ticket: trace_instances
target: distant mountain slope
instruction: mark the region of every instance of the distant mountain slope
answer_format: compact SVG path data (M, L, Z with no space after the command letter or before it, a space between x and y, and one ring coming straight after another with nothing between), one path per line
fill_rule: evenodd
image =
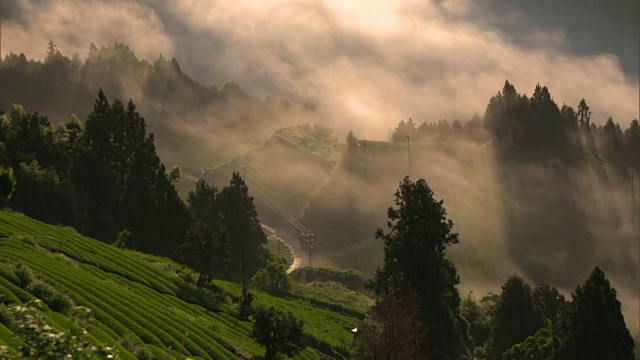
M122 339L150 350L159 358L165 358L168 351L175 359L185 333L188 333L183 354L202 359L233 359L250 357L265 352L251 337L252 323L237 320L237 311L231 300L240 297L240 285L217 280L218 292L202 291L185 281L189 276L188 270L168 260L114 247L76 234L72 229L48 225L16 213L0 212L0 234L7 237L0 239L0 295L3 303L20 303L35 298L29 291L21 288L12 268L19 262L27 266L38 280L46 283L67 294L75 304L90 308L95 318L89 325L91 340L117 347L123 359L135 359L117 342ZM315 359L327 356L340 358L346 354L345 344L351 344L352 336L349 330L357 326L362 313L346 307L296 295L279 298L255 291L254 304L270 305L291 311L305 323L304 331L308 347L295 358L302 359ZM45 314L51 326L62 329L70 321L65 315L48 310ZM0 323L1 343L15 348L19 345Z

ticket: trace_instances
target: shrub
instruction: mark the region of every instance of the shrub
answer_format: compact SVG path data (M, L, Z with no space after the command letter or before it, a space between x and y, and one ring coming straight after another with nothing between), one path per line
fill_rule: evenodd
M28 290L37 298L41 299L42 300L46 303L51 296L53 295L55 291L52 287L45 283L39 282L35 282L30 286Z
M133 351L132 354L139 360L152 360L155 358L152 351L147 347L142 345L139 345L135 346Z
M121 249L125 249L129 248L130 243L130 239L132 235L132 234L129 230L125 229L118 233L115 241L112 246L114 246Z
M288 274L286 272L286 260L279 258L272 258L265 268L258 270L251 280L252 287L271 293L285 293L291 291L291 281Z
M33 276L30 269L25 265L21 263L19 263L15 265L14 269L14 273L17 277L19 281L18 286L19 286L24 289L28 289L27 288L31 283L33 279Z
M344 284L348 288L355 291L364 291L365 277L361 272L352 269L344 270L340 270L327 268L311 267L303 267L292 271L290 275L298 282L303 283L308 283L316 281L320 281L325 282L332 281Z
M268 308L258 306L255 310L253 335L260 344L266 346L265 360L279 359L284 355L292 357L298 353L303 347L303 322L295 318L291 312L281 312L272 307Z
M180 271L178 272L178 276L185 282L189 284L194 284L195 282L195 272L189 269L185 269L187 270Z
M32 294L36 297L40 299L52 310L57 312L66 314L74 305L72 300L65 294L45 283L41 282L36 282L31 285L29 289Z
M45 301L51 310L61 313L65 314L69 312L69 311L74 305L72 300L65 294L56 291L52 294L50 298Z

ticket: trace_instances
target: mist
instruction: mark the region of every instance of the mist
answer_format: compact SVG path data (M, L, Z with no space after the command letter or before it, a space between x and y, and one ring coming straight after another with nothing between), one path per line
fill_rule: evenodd
M364 9L353 2L323 1L228 1L206 2L162 0L158 1L67 1L45 2L36 0L21 2L3 1L2 53L25 53L29 58L44 59L48 40L54 40L61 52L86 54L90 42L98 46L118 42L126 44L141 58L151 62L161 54L167 58L175 57L187 74L208 86L234 81L256 97L288 98L297 103L312 102L328 123L339 131L353 129L364 137L387 138L390 129L400 120L412 117L420 121L433 121L441 118L467 120L476 112L483 113L487 100L506 78L524 89L531 89L539 82L552 88L556 97L574 107L583 96L591 105L594 121L601 123L609 116L624 123L638 117L639 97L637 76L624 72L618 55L607 51L575 52L568 34L560 28L533 28L526 35L513 36L508 26L526 15L520 13L500 18L487 7L468 1L374 1ZM101 14L90 22L83 14ZM627 43L638 43L632 37Z

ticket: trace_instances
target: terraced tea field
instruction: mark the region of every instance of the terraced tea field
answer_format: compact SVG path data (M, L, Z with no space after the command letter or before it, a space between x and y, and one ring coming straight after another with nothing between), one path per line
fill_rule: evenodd
M36 297L21 286L12 268L18 263L26 265L37 279L68 295L75 304L90 308L95 318L89 325L90 341L117 347L123 360L135 358L117 343L121 339L150 349L157 358L166 358L167 353L176 359L185 333L189 334L184 344L183 356L190 356L197 359L234 359L262 354L265 350L251 338L252 323L237 319L237 310L231 299L238 299L241 290L239 285L223 281L215 281L218 292L199 290L184 279L195 276L179 265L165 259L117 248L79 235L72 229L48 225L16 213L0 212L0 234L5 237L0 241L0 291L4 303L24 303ZM302 359L317 359L323 356L320 352L339 358L347 353L346 347L352 340L350 329L357 326L363 313L347 307L293 294L285 298L278 298L256 291L254 304L271 305L292 311L294 315L305 322L304 332L309 346L296 357ZM62 330L70 320L66 315L49 310L45 312L49 325ZM16 350L19 345L5 326L0 324L1 342Z

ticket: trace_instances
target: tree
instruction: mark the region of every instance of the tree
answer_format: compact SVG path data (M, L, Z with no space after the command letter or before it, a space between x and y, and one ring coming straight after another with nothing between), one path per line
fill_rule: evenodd
M566 304L565 297L559 293L557 289L546 284L541 284L536 286L532 294L535 305L539 308L546 319L550 320L555 329L556 327L566 309Z
M485 112L484 121L484 128L492 134L494 142L500 149L510 149L519 143L522 139L524 135L526 118L528 105L528 99L525 95L520 96L513 85L507 80L504 85L502 91L491 98Z
M190 211L194 219L186 235L185 242L179 249L180 257L190 266L200 273L197 283L198 288L202 286L210 279L217 274L226 274L229 264L229 246L220 211L218 195L216 187L211 186L201 178L196 184L196 188L188 193L187 200Z
M634 119L630 124L629 128L625 130L625 135L628 146L633 149L640 149L640 124L638 120Z
M257 307L254 314L254 320L253 337L262 345L266 347L265 360L281 359L283 355L292 357L298 353L303 347L302 334L303 326L303 322L297 319L289 312L281 312L272 307L267 308L263 307Z
M460 311L462 316L469 324L469 334L471 337L473 347L469 347L472 349L479 347L483 347L489 339L491 333L490 326L490 315L486 306L479 304L469 296L462 301Z
M561 337L562 341L561 358L569 360L613 359L630 360L634 358L634 342L626 325L621 310L621 305L616 296L616 290L612 288L604 272L596 266L583 286L578 286L572 297L572 301L569 305L567 313L561 324Z
M267 237L262 228L253 202L253 197L248 196L248 188L239 173L234 172L229 186L224 187L218 196L220 203L220 209L224 226L227 232L227 237L230 243L230 273L241 276L243 287L243 297L246 297L246 279L251 277L261 268L265 265L268 255L264 247L267 242Z
M198 221L194 221L186 234L185 241L179 248L180 256L186 263L200 274L196 284L199 288L203 286L216 275L225 275L229 264L228 254L228 244L226 240L226 234L219 228L214 228L203 222Z
M530 146L539 147L550 145L563 146L567 144L567 140L561 112L553 99L547 87L537 84L533 94L529 101L529 113L530 117L527 121L525 132L525 136L526 140Z
M251 282L253 288L257 288L264 291L277 294L285 294L291 290L291 279L287 273L286 260L282 258L276 258L274 257L268 262L266 267L257 271L253 277Z
M124 228L132 232L132 244L135 249L157 254L172 255L183 240L191 219L182 200L178 197L175 187L156 153L154 135L146 133L146 124L144 118L139 115L133 102L129 101L126 106L117 99L111 105L101 89L86 122L83 150L80 154L74 173L76 184L88 194L91 204L89 234L103 240L112 240L117 232Z
M382 269L377 271L372 286L379 295L392 293L401 301L417 301L419 311L418 318L428 331L420 345L425 354L431 359L457 359L464 349L462 330L464 320L459 317L460 297L456 286L459 282L457 271L453 263L445 257L445 247L458 243L458 234L452 232L453 222L447 219L443 201L436 201L431 190L423 178L415 182L405 177L395 195L396 208L390 207L387 211L389 232L385 233L381 228L376 231L376 238L384 240L384 264Z
M489 353L490 359L501 360L503 353L514 345L524 341L527 337L535 334L543 325L542 313L534 306L531 287L520 277L513 274L502 287L502 292L497 305L492 334L491 339L491 345Z
M579 102L577 114L578 122L581 128L584 128L589 129L590 127L590 121L591 111L584 98Z
M354 134L352 130L349 130L349 131L346 137L347 150L350 151L355 151L356 148L358 144L358 140L356 136Z
M392 141L406 141L406 136L414 137L417 133L416 125L412 118L407 121L401 120L398 125L393 131L391 138Z
M357 329L356 337L352 351L351 357L358 360L373 359L423 359L424 355L418 345L423 341L427 331L422 323L417 317L419 310L415 301L402 303L392 294L388 294L377 301L375 307L368 312L364 320Z

